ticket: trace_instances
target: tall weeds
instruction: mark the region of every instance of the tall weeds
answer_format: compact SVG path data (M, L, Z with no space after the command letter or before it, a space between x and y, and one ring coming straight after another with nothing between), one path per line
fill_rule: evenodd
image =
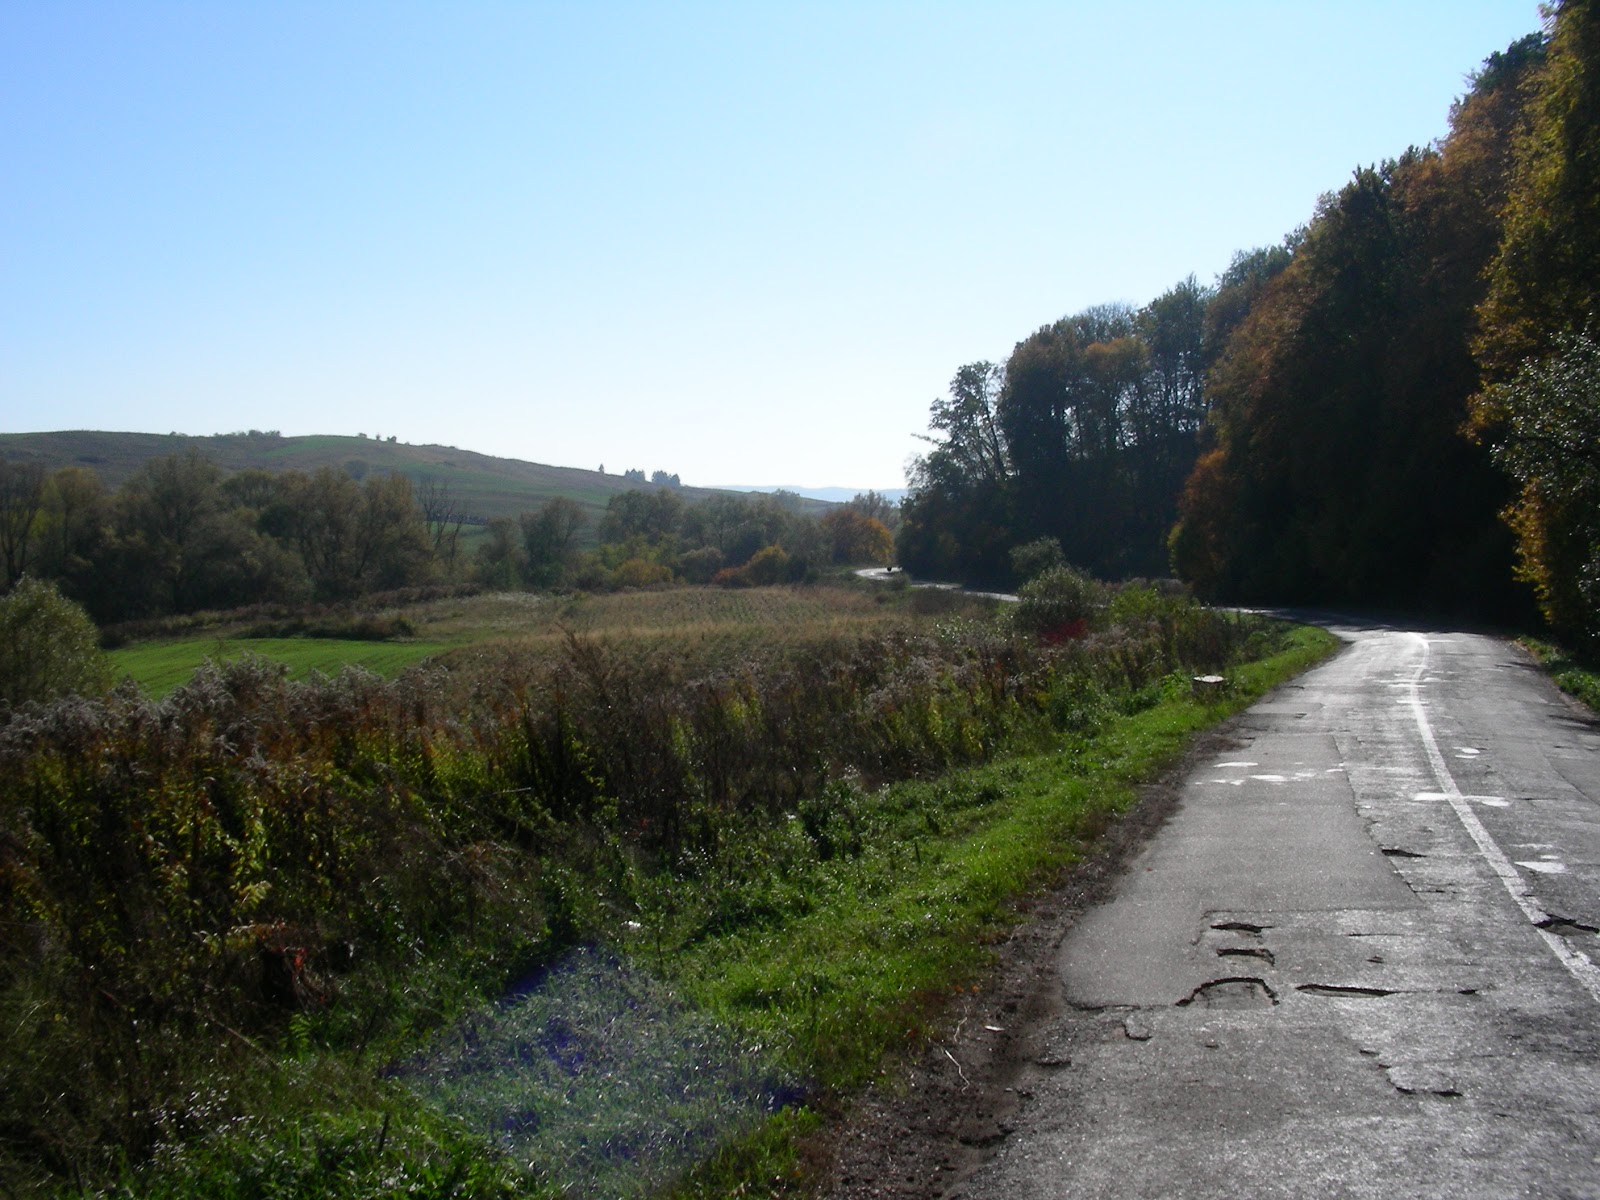
M663 881L693 877L715 893L705 906L705 932L763 920L772 896L744 886L753 869L798 854L821 863L860 844L851 796L877 783L979 761L1149 700L1176 674L1225 669L1259 626L1142 587L1113 598L1079 637L1041 639L1002 620L960 620L797 646L783 639L707 673L641 644L571 636L560 658L417 670L392 683L358 670L298 684L259 659L210 667L157 704L132 691L16 711L0 729L0 1062L0 1191L52 1180L99 1179L242 1115L253 1101L235 1081L310 1029L335 1050L396 1055L475 991L488 992L664 896Z

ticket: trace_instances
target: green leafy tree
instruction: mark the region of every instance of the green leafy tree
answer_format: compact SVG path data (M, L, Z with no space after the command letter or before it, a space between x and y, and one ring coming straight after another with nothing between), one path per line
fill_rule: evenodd
M194 452L152 460L129 480L116 497L116 538L106 558L95 564L97 571L115 573L121 593L113 599L122 616L154 612L185 612L293 596L299 576L294 561L255 529L251 514L227 506L220 469Z
M524 553L522 548L518 523L507 517L496 517L489 520L484 538L478 546L475 554L478 578L488 586L509 590L520 586L524 578Z
M28 571L31 562L30 551L34 545L45 492L45 471L37 464L0 460L0 568L4 573L0 583L7 590Z
M110 563L113 514L111 499L99 475L85 467L68 467L57 470L48 478L41 518L40 575L56 582L65 595L84 605L94 615L108 619L119 609L121 586L113 569L99 570L100 564Z
M878 521L892 532L897 529L900 523L900 514L899 505L875 490L870 490L863 493L858 493L845 505L861 515Z
M938 578L965 578L988 581L1003 581L1007 572L1006 549L1014 540L1015 498L1011 457L998 409L1005 382L1004 368L992 363L978 362L962 367L951 380L947 396L933 401L928 425L939 435L928 439L934 448L914 462L910 473L911 491L901 506L901 522L896 537L896 555L901 565L916 574Z
M1554 629L1593 650L1600 649L1600 342L1586 333L1559 337L1552 356L1529 359L1511 381L1489 388L1479 405L1498 414L1494 459L1517 481L1520 491L1508 517L1518 537L1519 571L1534 587L1542 611Z
M1565 0L1548 10L1549 39L1531 82L1525 122L1515 130L1514 159L1501 240L1489 271L1489 287L1478 312L1482 329L1475 348L1490 385L1474 401L1471 430L1515 481L1517 493L1506 514L1516 539L1519 574L1533 585L1543 615L1559 633L1594 648L1600 636L1600 524L1595 516L1600 500L1600 417L1600 372L1596 372L1595 325L1600 308L1600 16L1592 0ZM1509 74L1515 63L1489 64Z
M408 478L397 474L368 475L360 485L347 474L325 467L310 475L289 471L280 480L280 498L261 519L264 528L297 550L318 600L342 600L374 590L407 586L427 580L431 568L432 547Z
M565 497L553 497L535 512L524 512L519 516L525 557L524 568L529 582L538 587L555 587L563 581L577 551L576 538L586 522L585 512L577 502Z
M1059 541L1051 537L1041 537L1012 549L1010 553L1013 575L1019 581L1025 583L1053 569L1065 567L1067 563Z
M96 694L106 691L110 680L109 665L99 648L97 629L82 608L61 595L52 583L24 576L8 594L0 598L0 707L47 701L66 694Z
M617 493L608 501L606 514L601 521L598 531L600 542L621 543L637 535L652 543L657 543L677 535L685 508L683 500L674 490L660 489L640 489Z

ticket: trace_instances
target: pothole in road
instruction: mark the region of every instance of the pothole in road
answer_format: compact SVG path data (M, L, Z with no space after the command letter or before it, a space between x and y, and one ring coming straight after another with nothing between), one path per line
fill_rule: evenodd
M1259 935L1273 926L1262 924L1256 924L1240 920L1228 920L1211 924L1211 928L1216 931L1245 933Z
M1421 853L1399 848L1383 847L1381 853L1387 857L1413 859L1419 859L1427 856Z
M1178 1007L1196 1005L1203 1008L1233 1010L1271 1007L1279 1003L1276 992L1260 977L1227 977L1208 982L1198 987L1187 997L1177 1002Z
M1220 957L1245 957L1257 959L1265 962L1270 965L1276 963L1273 953L1264 947L1221 947L1216 949L1216 954Z

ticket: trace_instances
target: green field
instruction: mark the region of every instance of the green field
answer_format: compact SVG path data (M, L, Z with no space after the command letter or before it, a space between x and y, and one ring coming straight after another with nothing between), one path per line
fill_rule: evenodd
M435 654L470 654L476 661L504 654L528 658L560 653L571 635L628 643L641 649L670 647L674 655L709 665L732 661L772 641L773 630L784 630L798 647L848 633L864 633L902 624L929 603L978 612L993 606L989 601L901 594L866 586L838 586L730 590L706 588L574 596L503 592L430 601L404 608L403 615L417 633L413 639L377 641L320 637L256 637L224 615L193 635L139 642L110 652L115 677L130 676L151 698L160 698L189 679L202 662L229 660L252 654L287 665L291 678L302 679L314 671L330 676L346 665L357 665L388 677Z
M145 643L109 652L116 678L132 677L146 694L157 700L188 680L203 661L221 662L254 655L288 666L290 678L303 679L315 671L331 676L347 665L359 666L389 677L429 656L449 648L446 644L426 641L380 642L315 638L225 638L211 637Z

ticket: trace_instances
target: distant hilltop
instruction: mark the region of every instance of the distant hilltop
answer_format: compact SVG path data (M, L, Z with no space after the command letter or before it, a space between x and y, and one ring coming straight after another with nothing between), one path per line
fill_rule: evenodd
M591 516L591 527L616 493L670 486L644 477L642 470L616 474L495 457L444 445L417 445L376 437L325 435L283 436L274 431L255 431L207 436L97 431L63 431L0 434L0 459L38 464L51 471L68 466L91 468L109 488L116 489L151 459L193 451L230 473L250 469L315 471L326 466L360 479L371 473L405 474L415 486L447 489L456 511L480 522L539 508L546 501L561 495L577 502ZM777 490L768 488L731 489L675 485L674 490L693 503L730 490ZM824 512L830 497L807 496L806 511ZM830 489L841 493L838 500L848 500L856 493Z
M769 493L783 491L796 494L804 498L833 503L847 503L856 496L869 491L875 491L893 504L899 504L910 491L906 488L880 489L833 487L808 487L797 485L718 484L713 486L716 490Z

